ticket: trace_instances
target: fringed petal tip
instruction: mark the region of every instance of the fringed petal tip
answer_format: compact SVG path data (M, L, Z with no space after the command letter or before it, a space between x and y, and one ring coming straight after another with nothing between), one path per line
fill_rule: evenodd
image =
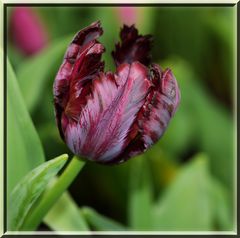
M135 24L130 26L124 25L120 32L120 36L121 42L117 43L115 47L115 51L111 52L114 59L116 66L118 66L123 63L131 63L135 61L138 61L146 66L148 66L151 60L151 56L150 53L152 41L152 36L150 35L145 35L145 36L138 34L138 30L135 28Z

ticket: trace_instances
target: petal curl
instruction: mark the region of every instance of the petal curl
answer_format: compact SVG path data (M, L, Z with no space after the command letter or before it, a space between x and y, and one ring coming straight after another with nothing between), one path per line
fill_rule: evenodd
M64 133L61 124L63 113L70 118L77 120L82 107L86 102L86 97L90 92L90 84L95 76L100 72L104 70L104 64L101 60L101 56L104 51L104 47L99 43L98 43L97 39L103 32L99 22L94 22L89 26L80 31L75 35L66 52L64 56L63 62L56 76L54 83L53 89L55 110L56 118L59 130L62 137L64 140Z
M65 53L63 62L56 76L54 83L53 92L54 96L54 100L63 107L65 107L67 102L65 101L68 96L68 91L71 79L76 79L78 75L78 70L84 67L80 66L86 66L90 65L90 58L94 59L90 53L94 54L95 52L98 56L104 51L102 46L102 50L97 49L97 52L90 51L93 46L97 43L97 39L103 32L99 22L94 22L89 26L78 32L74 37L72 41L68 47L66 53ZM93 66L89 67L86 67L85 71L88 71L89 75L95 72L91 72L95 70ZM99 63L99 57L98 60L95 60L95 64ZM86 62L84 62L83 59L86 55ZM78 77L78 80L82 80L82 79ZM98 48L101 48L99 45Z

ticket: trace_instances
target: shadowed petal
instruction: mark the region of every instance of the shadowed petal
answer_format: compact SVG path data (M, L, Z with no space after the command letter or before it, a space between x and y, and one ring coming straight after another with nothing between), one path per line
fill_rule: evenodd
M157 65L153 64L151 68L152 73L151 80L153 84L150 91L145 100L144 104L139 111L136 118L134 123L129 131L128 139L129 143L123 152L118 156L109 162L114 163L122 162L145 151L152 145L159 140L165 131L171 118L175 112L180 100L180 95L177 83L175 78L171 71L168 69L164 71Z
M65 109L65 113L70 117L71 117L77 121L79 117L82 107L86 104L87 100L87 96L90 92L91 83L94 78L96 78L99 72L103 71L103 63L99 60L101 60L101 56L104 51L102 44L92 42L87 44L82 53L80 51L78 56L71 75L69 93L69 99Z
M180 100L180 93L176 79L172 73L173 72L169 69L166 69L162 77L162 86L161 84L162 94L163 94L171 100L171 103L173 107L173 109L171 113L171 116L173 116L179 104Z
M62 92L62 86L69 85L69 82L60 82L63 81L70 81L70 79L75 78L77 69L79 69L83 60L84 56L88 53L88 59L91 58L89 55L94 54L93 50L90 51L93 46L97 43L96 39L102 34L102 29L99 22L96 22L78 32L74 37L70 45L69 45L65 54L63 62L59 70L55 79L54 86L54 97L58 102L58 97ZM103 51L103 47L99 46L95 48L101 48L97 50L97 54L101 54ZM89 68L90 74L94 67ZM87 63L84 62L85 65L89 65L89 62ZM80 60L80 64L75 62ZM75 70L73 73L73 68Z
M142 137L144 145L147 149L149 147L153 144L160 139L168 125L168 124L176 109L178 105L180 97L178 86L176 80L171 71L168 69L163 72L157 65L152 65L153 76L152 81L155 81L157 87L153 88L153 90L148 96L144 105L142 109L141 115L139 115L139 119L138 124L142 131ZM159 81L159 83L156 82Z
M111 52L114 59L116 66L118 66L123 63L131 63L135 61L138 61L147 66L149 65L151 57L150 58L150 54L151 42L152 40L150 35L147 35L143 36L138 34L138 30L133 25L129 27L129 26L124 25L124 27L122 28L120 33L121 43L117 43L115 47L115 51Z

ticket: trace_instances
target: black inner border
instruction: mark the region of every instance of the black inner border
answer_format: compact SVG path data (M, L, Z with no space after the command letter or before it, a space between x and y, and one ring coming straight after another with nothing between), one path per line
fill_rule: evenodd
M72 6L81 7L79 6L88 7L111 7L124 6L147 7L213 7L233 7L237 5L237 50L237 60L236 64L237 68L237 101L238 103L239 84L238 84L240 69L240 58L239 54L240 48L238 44L239 40L240 16L240 6L239 2L235 4L233 3L201 3L167 3L126 3L122 4L118 3L3 3L3 70L3 88L4 92L3 99L3 129L4 127L3 134L3 185L3 207L4 211L3 228L3 232L6 233L7 231L7 169L7 7L23 6L34 7L74 7ZM237 212L237 235L199 235L158 235L156 236L169 237L178 237L176 236L185 237L185 236L192 237L214 237L218 236L225 237L238 237L239 231L240 219L240 215L238 203L238 198L240 194L239 188L236 192L237 198L236 204ZM238 126L239 111L239 107L240 106L236 105L237 113L236 117L237 129L237 158L238 160L239 150L238 144L239 138L239 134L240 130ZM20 236L25 237L36 237L36 235L9 235L4 234L3 237L15 237ZM52 235L37 235L39 237L58 237L59 235L54 234ZM101 236L105 237L106 235L94 235L81 235L81 237L97 236ZM78 236L80 235L60 235L63 237L67 237ZM125 235L128 236L145 237L145 235ZM240 163L237 163L237 171L240 171ZM239 174L237 172L237 185L240 178ZM107 235L109 236L119 237L123 235Z

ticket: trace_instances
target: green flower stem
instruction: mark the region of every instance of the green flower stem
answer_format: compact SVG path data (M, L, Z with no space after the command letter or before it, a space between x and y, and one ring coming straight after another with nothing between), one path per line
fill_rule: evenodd
M76 156L74 156L67 167L52 187L51 187L44 193L39 202L33 210L27 217L24 222L20 230L29 231L35 231L47 213L60 197L70 185L76 177L81 170L85 164L85 162L81 160Z

